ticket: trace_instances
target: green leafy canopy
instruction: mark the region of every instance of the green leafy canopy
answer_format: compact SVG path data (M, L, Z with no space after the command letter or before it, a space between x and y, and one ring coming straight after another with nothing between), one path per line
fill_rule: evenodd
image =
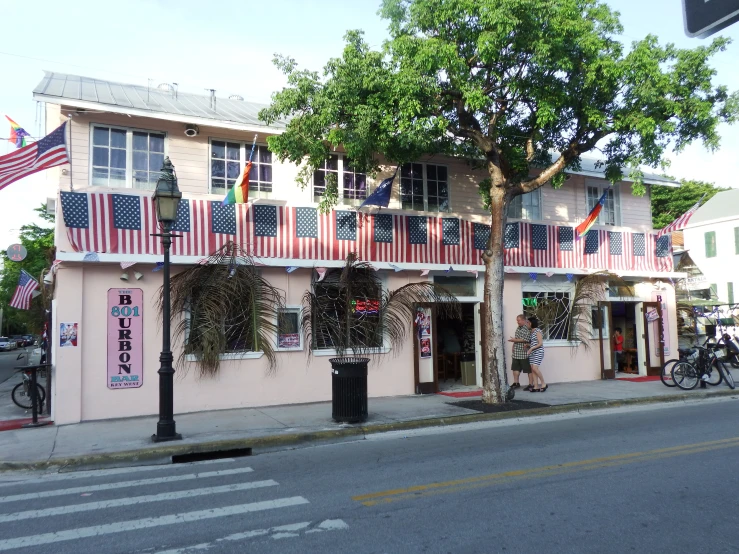
M275 62L287 74L288 86L274 95L272 105L259 114L264 121L288 120L286 132L269 139L270 148L280 159L304 164L303 183L331 150L342 147L358 168L372 172L378 169L377 154L394 163L410 162L423 154L444 152L484 161L491 176L490 187L502 187L510 197L532 190L547 182L560 186L567 168L577 168L581 155L598 147L608 179L618 180L626 170L637 182L637 191L641 193L639 165L658 167L668 146L677 152L697 139L713 150L718 146L717 124L736 121L738 98L712 82L716 72L707 64L712 56L728 47L724 37L694 49L681 49L671 44L661 45L650 35L626 48L617 39L622 30L617 12L594 0L384 0L379 14L389 22L390 38L381 51L371 50L360 31L348 31L342 56L328 61L322 73L298 69L295 59L279 56ZM543 169L535 178L530 177L532 168Z
M693 181L683 180L679 188L660 186L652 186L651 193L652 219L654 228L658 229L663 228L688 211L703 197L703 204L720 191L729 189L717 187L712 184L700 181Z

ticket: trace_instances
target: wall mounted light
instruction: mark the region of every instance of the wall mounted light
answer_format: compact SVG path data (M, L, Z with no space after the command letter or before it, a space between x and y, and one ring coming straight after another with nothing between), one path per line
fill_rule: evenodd
M143 278L143 274L139 272L135 272L134 275L136 280L141 280Z
M125 272L120 275L120 279L124 281L128 281L129 277L127 273L126 274Z

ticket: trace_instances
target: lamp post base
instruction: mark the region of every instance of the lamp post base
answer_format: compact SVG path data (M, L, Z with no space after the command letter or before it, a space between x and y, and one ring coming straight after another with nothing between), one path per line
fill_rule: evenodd
M152 442L165 442L178 440L182 440L182 435L178 433L174 433L173 435L160 436L156 434L152 434Z

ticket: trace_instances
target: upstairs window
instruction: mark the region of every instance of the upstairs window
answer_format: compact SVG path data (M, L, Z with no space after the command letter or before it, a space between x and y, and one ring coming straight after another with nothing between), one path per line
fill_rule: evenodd
M529 193L515 197L509 206L508 214L508 218L528 220L542 220L541 209L541 188Z
M620 225L620 208L618 191L613 188L608 189L608 183L599 184L588 183L586 187L587 193L587 206L588 214L595 207L604 193L608 190L605 202L597 220L598 225Z
M211 194L225 195L234 185L242 174L250 155L252 146L250 143L218 140L211 140L210 186ZM272 174L272 154L265 145L256 145L252 159L252 167L249 174L249 198L267 198L271 197L273 181Z
M705 258L712 258L717 256L716 239L716 235L715 231L711 231L704 234L705 246Z
M91 182L93 186L104 186L118 188L133 188L151 190L155 188L164 160L165 133L133 130L122 128L94 125L92 129L92 145Z
M448 171L446 166L423 163L409 163L402 166L400 172L400 182L401 204L402 209L406 210L436 212L450 212L448 176Z
M339 202L348 205L359 205L367 196L367 174L356 171L351 164L351 160L340 154L331 154L314 173L313 182L313 202L320 202L326 192L326 188L330 176L334 178L336 183Z

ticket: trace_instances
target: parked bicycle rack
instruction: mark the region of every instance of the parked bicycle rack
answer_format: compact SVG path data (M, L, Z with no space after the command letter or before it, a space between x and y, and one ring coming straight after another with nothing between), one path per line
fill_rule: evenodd
M39 410L38 401L37 374L38 369L47 369L51 367L51 364L42 364L38 365L24 366L16 367L15 369L28 371L29 369L31 373L31 388L32 410L32 422L21 426L25 428L33 428L48 425L52 422L50 421L38 421L38 414Z

